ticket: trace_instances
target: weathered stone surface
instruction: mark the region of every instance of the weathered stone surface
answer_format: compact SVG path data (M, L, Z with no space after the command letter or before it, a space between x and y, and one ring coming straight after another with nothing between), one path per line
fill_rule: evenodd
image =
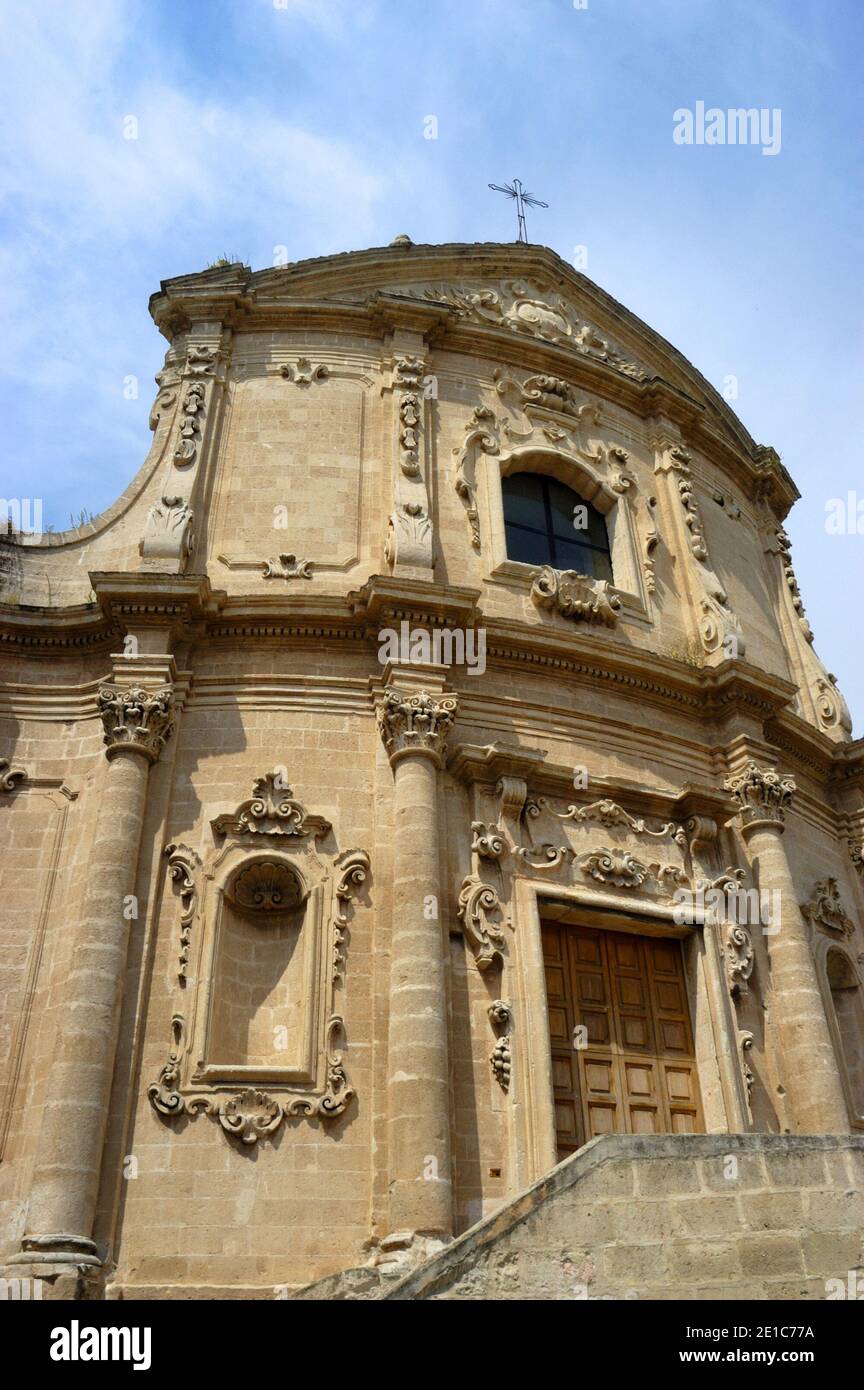
M106 514L66 533L0 536L0 1263L16 1278L43 1277L47 1297L374 1299L416 1287L416 1297L649 1297L769 1297L773 1287L811 1294L834 1258L851 1263L862 1217L860 1149L839 1137L864 1128L864 756L839 692L814 651L783 522L798 493L773 449L756 445L726 403L680 353L551 251L528 245L415 246L397 245L257 271L229 264L163 282L150 307L168 347L151 414L153 442L140 471ZM628 1024L647 1003L651 1037L599 1059L590 1084L609 1087L598 1112L589 1108L583 1025L553 998L548 930L590 937L606 960L636 943L641 965L621 964ZM538 563L517 561L508 496L523 477L574 517L568 559L547 536ZM731 910L758 886L778 915L773 925ZM605 1127L638 1132L585 1144ZM585 512L596 547L579 547Z

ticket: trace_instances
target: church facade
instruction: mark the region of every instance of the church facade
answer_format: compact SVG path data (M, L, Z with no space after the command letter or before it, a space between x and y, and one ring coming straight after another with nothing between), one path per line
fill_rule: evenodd
M416 246L403 236L390 246L255 272L235 263L164 282L149 307L168 348L151 414L152 448L125 494L97 520L62 534L7 534L0 544L0 789L3 1078L0 1171L4 1276L39 1279L53 1297L239 1297L450 1296L472 1261L493 1267L497 1242L523 1239L522 1269L543 1264L546 1247L522 1238L565 1195L577 1224L593 1182L614 1207L606 1232L582 1229L529 1296L565 1297L574 1282L623 1297L615 1252L663 1245L664 1273L631 1257L626 1288L680 1298L695 1222L728 1200L726 1218L699 1237L730 1261L701 1282L807 1298L859 1265L864 1124L864 752L835 681L816 654L783 523L798 494L774 449L755 443L725 401L678 351L550 250L519 244ZM711 1176L731 1153L760 1180L745 1191ZM654 1235L639 1236L639 1202L651 1204Z

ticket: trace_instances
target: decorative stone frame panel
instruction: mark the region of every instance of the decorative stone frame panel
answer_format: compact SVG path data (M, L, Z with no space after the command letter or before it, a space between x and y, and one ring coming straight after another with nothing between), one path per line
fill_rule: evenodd
M181 1008L173 1017L173 1041L168 1060L147 1092L155 1109L165 1117L206 1113L218 1119L226 1132L249 1144L277 1129L284 1119L295 1116L328 1118L344 1113L354 1096L344 1061L344 1024L337 1007L337 992L344 979L346 906L369 873L369 855L357 849L340 853L319 847L318 841L331 841L331 826L319 817L312 816L269 776L256 781L252 799L242 804L233 816L221 816L211 823L217 846L203 860L183 846L167 846L171 875L179 883L183 906L179 944L192 968L181 972L180 986L188 979ZM254 881L257 876L292 886L289 908L300 918L294 949L302 946L299 1039L282 1064L214 1058L214 1011L220 986L219 957L229 910L237 910L237 880ZM259 919L264 924L267 909L261 909Z

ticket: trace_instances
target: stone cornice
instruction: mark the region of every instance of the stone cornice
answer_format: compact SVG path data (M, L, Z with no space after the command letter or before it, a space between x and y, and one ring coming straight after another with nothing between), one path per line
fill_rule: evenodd
M526 782L532 793L567 798L572 801L610 799L632 812L668 821L685 821L693 816L711 817L718 822L728 820L731 808L730 798L718 786L702 785L687 782L677 789L650 788L627 779L590 775L589 788L577 793L574 789L574 769L572 765L549 762L544 752L497 741L487 745L460 743L453 747L447 762L448 771L458 780L469 786L476 783L491 784L504 777L519 778Z
M455 586L445 587L409 579L395 579L380 575L372 576L362 588L348 594L347 601L356 620L379 626L405 620L418 625L427 625L472 627L483 618L477 606L480 590Z
M180 624L185 625L217 614L226 597L224 591L213 591L207 574L183 574L142 571L124 572L90 572L91 585L105 616L117 625L160 626Z

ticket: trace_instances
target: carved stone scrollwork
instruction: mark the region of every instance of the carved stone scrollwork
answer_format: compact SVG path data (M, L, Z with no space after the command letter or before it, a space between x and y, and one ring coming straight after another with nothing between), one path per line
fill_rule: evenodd
M195 462L201 431L201 418L205 410L206 388L203 382L193 380L186 389L181 409L181 421L178 440L173 456L175 465L179 468L191 466Z
M167 858L170 875L178 889L181 902L180 931L180 943L178 977L182 983L186 980L192 928L197 908L198 897L197 876L201 866L201 859L195 850L184 844L172 843L166 846L164 853Z
M160 1070L157 1080L148 1089L148 1096L155 1109L165 1116L174 1116L184 1113L185 1106L183 1096L179 1093L180 1075L180 1064L185 1032L185 1022L182 1015L174 1014L171 1022L173 1042L167 1062Z
M574 621L585 621L613 626L616 622L621 600L611 592L608 582L572 571L558 571L545 565L534 578L530 596L539 607L551 609Z
M497 1036L497 1041L490 1058L490 1063L495 1079L506 1093L509 1089L512 1069L511 1040L513 1017L511 1005L507 1000L497 999L490 1004L487 1011L494 1030Z
M263 578L268 579L275 578L290 579L295 578L312 579L312 562L308 560L299 560L294 553L285 553L264 562Z
M620 348L603 335L595 326L582 320L564 297L549 293L524 281L508 281L495 288L469 285L424 286L421 292L426 299L447 304L459 318L500 327L547 342L564 345L577 354L593 359L634 380L645 380L648 374L642 365L628 359Z
M23 768L13 768L8 760L0 757L0 794L14 791L17 785L24 782L28 776Z
M730 922L723 925L723 941L726 976L730 994L734 997L745 998L749 992L748 982L754 967L754 949L751 934L745 925Z
M492 918L492 914L500 912L501 906L497 891L493 886L483 882L477 875L469 875L464 880L459 894L457 915L473 952L478 969L483 971L502 963L501 948L505 939L501 928Z
M559 815L558 819L574 821L576 823L597 823L609 826L625 825L636 834L651 836L657 838L672 838L679 846L684 847L687 843L685 828L675 822L666 822L655 830L650 829L643 818L635 818L608 797L583 807L569 806L564 814Z
M739 1030L738 1038L741 1051L742 1071L745 1084L748 1106L752 1106L752 1096L755 1079L754 1074L748 1063L748 1054L753 1047L754 1035L750 1030Z
M354 849L345 852L336 859L335 864L341 871L341 875L336 885L335 892L340 908L335 918L333 971L332 977L335 982L342 979L345 965L345 929L349 922L343 906L356 896L357 889L366 881L370 867L369 855L364 850Z
M171 561L181 573L185 570L194 545L193 524L193 513L186 500L180 496L162 496L149 510L145 524L144 534L139 544L139 554L146 560Z
M324 382L329 376L329 368L323 364L314 365L308 358L302 357L297 360L296 365L284 364L280 370L280 374L284 379L302 387L308 387L314 382Z
M506 851L506 842L500 829L496 826L477 821L471 824L472 836L471 850L483 858L494 860L499 860Z
M454 697L433 696L425 692L412 694L390 687L384 691L377 715L378 728L391 763L408 754L417 753L428 755L440 764L443 760L446 742L457 708L457 701Z
M580 871L602 882L608 882L618 887L635 888L641 887L647 880L655 881L663 887L670 883L677 885L687 881L683 870L673 865L645 864L628 851L620 848L601 847L581 855L577 861Z
M398 416L399 462L401 471L404 476L415 479L421 477L420 456L420 433L422 413L422 396L419 389L424 369L424 363L417 357L403 357L396 360L394 367L394 386L399 390L398 405Z
M813 647L813 633L807 618L792 562L790 538L782 528L775 527L766 547L767 551L778 558L781 566L784 586L788 594L786 606L794 620L798 641L793 644L797 651L800 667L798 678L804 698L804 705L808 704L818 726L840 741L847 741L852 735L852 719L846 702L837 685L836 677L827 670Z
M864 840L859 844L850 841L849 848L849 853L854 867L858 873L864 876Z
M399 416L400 466L403 474L408 477L420 476L419 449L420 402L418 394L414 392L406 392L401 395L399 403Z
M643 552L643 571L646 589L649 594L656 593L656 561L654 557L654 551L659 544L660 536L656 520L656 511L657 501L656 497L641 498L642 514L644 521Z
M775 531L776 547L781 559L784 580L791 596L792 606L796 614L799 625L807 642L812 643L814 639L814 635L808 620L793 564L791 554L791 539L781 527Z
M836 878L830 877L816 882L812 899L801 907L802 914L809 923L825 932L828 936L841 937L851 937L854 933L854 923L843 907Z
M685 525L689 534L690 550L698 565L696 572L701 588L699 633L702 646L707 653L717 652L729 639L734 639L733 655L744 657L745 641L740 621L731 606L725 589L711 566L701 511L696 495L689 450L677 445L668 450L663 464L658 466L658 471L673 470L677 477L677 490L684 514Z
M778 774L774 768L761 769L755 761L750 760L743 772L727 778L723 783L724 789L732 794L738 803L744 828L762 822L782 827L785 821L785 813L796 790L795 782L791 777Z
M480 551L481 542L474 470L474 455L477 448L487 455L494 456L500 453L500 445L497 433L497 421L494 411L487 406L476 406L468 425L465 442L460 450L453 450L457 455L457 472L454 486L458 495L465 503L471 532L472 546Z
M539 870L553 870L559 868L573 853L569 846L556 846L548 841L539 846L533 847L520 847L515 852L517 857L534 869Z
M432 525L427 511L420 502L403 502L389 518L388 535L385 547L385 562L392 567L397 564L427 567L431 561L431 541Z
M318 816L308 815L300 802L293 799L291 788L283 785L278 774L269 773L253 783L253 796L239 806L235 813L220 816L211 823L216 836L235 835L276 835L296 837L314 836L316 839L325 835L330 828L330 823Z
M250 1145L273 1132L279 1125L283 1117L282 1108L272 1097L253 1088L248 1088L223 1103L218 1109L218 1117L223 1128L227 1133L240 1139L243 1144Z
M151 762L155 762L174 729L174 705L172 689L164 688L153 691L138 687L106 686L99 688L97 700L103 724L106 755L110 759L122 752L134 752L146 757Z

